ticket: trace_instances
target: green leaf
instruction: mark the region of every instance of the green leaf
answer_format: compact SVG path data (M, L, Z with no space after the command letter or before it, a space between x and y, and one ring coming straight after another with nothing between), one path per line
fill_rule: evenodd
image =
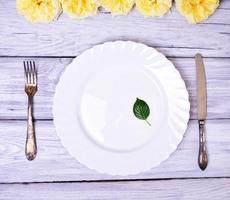
M133 106L133 112L136 117L141 120L145 120L151 127L151 124L147 121L147 117L148 118L150 114L150 110L148 104L144 101L138 98L137 97L136 101Z

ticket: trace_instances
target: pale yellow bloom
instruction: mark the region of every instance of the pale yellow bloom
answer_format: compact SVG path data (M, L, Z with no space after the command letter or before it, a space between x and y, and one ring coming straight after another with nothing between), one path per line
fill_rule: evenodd
M57 0L17 0L16 2L18 11L23 15L27 18L26 19L32 22L50 22L56 18L60 14L61 10L61 5L59 1Z
M100 0L100 4L107 10L113 14L113 15L126 14L133 8L134 4L134 0Z
M176 6L179 12L184 16L185 16L190 23L197 23L207 19L209 16L213 14L216 9L219 5L219 0L176 0Z
M60 0L61 4L62 2L63 11L73 17L80 18L84 18L89 16L94 15L96 14L99 6L99 4L97 0Z
M146 16L162 16L168 12L172 5L172 0L136 0L136 4L137 8L140 12Z

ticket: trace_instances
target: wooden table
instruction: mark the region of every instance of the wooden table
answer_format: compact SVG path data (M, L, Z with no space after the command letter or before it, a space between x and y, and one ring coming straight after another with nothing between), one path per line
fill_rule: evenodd
M196 199L230 199L230 56L230 0L222 0L220 7L210 19L197 25L189 25L181 15L175 10L175 5L170 14L161 18L145 18L134 10L127 16L112 17L109 13L102 11L96 16L82 20L73 20L63 14L58 21L48 24L30 24L21 16L17 14L14 0L0 0L0 183L0 199L21 199L26 200L39 199L88 199ZM157 49L164 54L173 62L185 81L190 95L191 107L191 119L186 133L182 142L170 158L159 166L149 171L133 176L118 177L101 174L87 168L72 158L62 146L56 134L52 119L52 102L56 86L61 73L73 58L94 45L113 40L131 40L144 43ZM198 130L196 104L196 85L194 55L198 52L204 54L207 77L208 103L207 138L210 162L206 171L201 171L197 165L198 143ZM26 133L26 117L27 99L24 93L24 82L22 60L34 59L39 66L39 90L35 99L35 112L38 148L38 157L32 162L27 161L24 154L24 149Z

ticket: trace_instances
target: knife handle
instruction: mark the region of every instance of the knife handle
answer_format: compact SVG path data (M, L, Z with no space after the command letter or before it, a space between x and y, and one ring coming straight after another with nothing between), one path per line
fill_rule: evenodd
M206 147L206 143L205 130L205 120L201 120L197 121L199 122L199 152L198 163L201 170L205 170L208 164L208 159Z

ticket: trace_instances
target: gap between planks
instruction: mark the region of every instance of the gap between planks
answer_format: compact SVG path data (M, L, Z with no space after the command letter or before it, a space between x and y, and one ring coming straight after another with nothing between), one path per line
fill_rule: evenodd
M18 58L26 58L24 59L31 58L35 58L35 59L37 58L42 59L42 58L46 59L48 58L53 59L51 58L58 59L65 59L65 58L69 59L73 59L79 56L80 54L81 56L81 53L75 56L64 56L66 55L62 56L47 56L43 55L45 56L28 55L22 56L0 55L0 58L13 58L11 59ZM172 58L175 59L195 59L195 53L194 56L165 56L170 59ZM203 58L208 59L230 59L230 56L221 57L209 56L203 56ZM154 46L153 48L158 48ZM82 53L84 52L83 50ZM199 53L198 51L197 53Z
M44 181L26 182L0 182L0 185L13 185L22 184L26 185L33 184L50 184L75 183L107 183L126 182L143 182L141 181L150 182L168 181L179 180L199 180L218 179L218 180L225 179L230 179L230 176L225 176L227 177L195 177L169 178L157 178L141 179L107 179L99 180L101 179L95 180L81 180L77 181L73 180L65 181Z

